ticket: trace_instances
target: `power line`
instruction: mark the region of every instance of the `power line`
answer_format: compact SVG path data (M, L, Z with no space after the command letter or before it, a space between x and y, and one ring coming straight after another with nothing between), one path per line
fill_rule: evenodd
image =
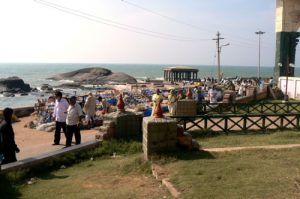
M128 31L136 33L145 35L159 38L164 39L171 40L188 42L201 41L208 41L208 39L195 39L183 37L175 35L169 34L153 31L138 27L130 25L124 24L108 19L107 19L93 15L77 10L73 9L57 4L42 0L33 0L36 2L52 8L54 8L63 12L70 14L90 20L96 22L100 23L117 28Z
M203 31L210 32L209 30L202 29L201 27L188 23L184 21L180 20L177 19L160 13L149 9L141 6L139 5L126 0L120 0L123 2L130 5L138 8L142 10L144 10L153 14L157 15L161 17L177 23L179 23L190 27L199 29Z
M174 22L177 23L188 26L189 27L197 29L203 31L211 33L213 33L213 30L203 29L202 27L189 23L186 22L182 20L177 19L173 17L168 16L159 12L152 10L142 6L135 3L133 3L127 0L120 0L123 2L127 4L140 9L148 12L166 19ZM253 44L257 42L251 39L242 37L238 35L233 35L235 39L239 38L242 40L240 41L246 42L247 40ZM225 33L223 33L224 36L228 35L227 37L231 36L230 35ZM267 43L266 41L265 43Z

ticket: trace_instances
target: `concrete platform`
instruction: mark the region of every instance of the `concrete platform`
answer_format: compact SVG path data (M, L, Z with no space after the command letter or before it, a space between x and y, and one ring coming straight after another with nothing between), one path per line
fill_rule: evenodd
M35 156L27 158L24 159L19 161L7 164L1 166L1 170L0 173L5 173L23 168L31 168L40 164L42 164L50 160L64 155L71 152L74 152L82 150L91 149L97 147L101 144L101 141L95 140L94 141L90 141L83 143L79 145L74 145L70 147L64 148L54 151L49 152Z

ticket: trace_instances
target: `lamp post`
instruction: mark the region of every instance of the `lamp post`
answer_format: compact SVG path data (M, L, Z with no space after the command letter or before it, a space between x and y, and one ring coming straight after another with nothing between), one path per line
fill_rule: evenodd
M260 67L261 53L261 35L262 35L266 32L259 31L254 33L257 34L259 37L259 50L258 54L259 52L258 59L258 69L257 74L258 80L260 77Z
M222 48L223 47L228 46L231 44L229 43L225 44L224 44L220 46L219 45L218 56L218 84L220 82L221 78L220 62L220 56Z

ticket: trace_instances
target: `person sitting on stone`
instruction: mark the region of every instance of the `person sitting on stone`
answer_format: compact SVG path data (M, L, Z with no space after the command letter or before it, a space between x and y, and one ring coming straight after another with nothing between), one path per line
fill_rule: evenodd
M101 105L103 109L102 110L102 114L106 114L109 113L109 105L105 99L100 96L99 95L98 100Z

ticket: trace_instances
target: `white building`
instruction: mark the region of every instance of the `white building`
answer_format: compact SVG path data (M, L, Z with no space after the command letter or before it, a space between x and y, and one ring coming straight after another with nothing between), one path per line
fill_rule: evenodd
M286 77L279 77L278 83L279 87L283 92L285 95L286 91L286 82L287 84L287 93L289 97L289 98L298 99L300 100L300 77L288 77L288 81Z

